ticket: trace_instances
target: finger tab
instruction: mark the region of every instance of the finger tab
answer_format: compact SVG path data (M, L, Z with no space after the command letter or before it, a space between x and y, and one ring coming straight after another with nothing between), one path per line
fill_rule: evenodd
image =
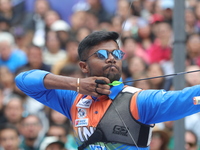
M103 80L95 80L95 83L100 84L105 84L107 83Z

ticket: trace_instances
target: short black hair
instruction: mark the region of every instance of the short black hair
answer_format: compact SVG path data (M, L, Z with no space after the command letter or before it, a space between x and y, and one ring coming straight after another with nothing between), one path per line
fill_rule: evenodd
M106 31L102 30L103 31L96 31L92 33L87 36L81 41L79 45L78 50L79 59L81 60L85 60L87 57L89 50L90 50L96 45L100 44L100 43L105 41L112 40L116 42L117 44L117 40L119 36L119 34L117 32L109 31L110 32Z
M8 123L3 123L5 124L1 124L0 127L0 134L3 130L10 129L16 132L16 133L19 137L20 134L17 128L17 127L12 124Z

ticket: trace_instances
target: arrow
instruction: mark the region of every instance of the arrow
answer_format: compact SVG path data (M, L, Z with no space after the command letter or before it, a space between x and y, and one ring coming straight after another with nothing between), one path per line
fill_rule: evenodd
M134 82L139 81L152 79L157 78L167 77L172 76L180 75L189 73L198 72L200 71L200 70L196 70L192 71L182 72L171 74L165 75L153 77L144 78L135 80L131 80L122 82L118 81L112 81L114 82L107 84L110 85L115 86L119 85L123 83Z

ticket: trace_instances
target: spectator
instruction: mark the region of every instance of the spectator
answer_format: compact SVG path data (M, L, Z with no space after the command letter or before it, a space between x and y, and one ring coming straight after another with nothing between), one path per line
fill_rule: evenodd
M108 12L106 10L103 6L101 0L87 0L87 2L90 6L90 8L91 9L87 10L93 13L97 16L98 20L99 23L104 22L110 21L112 17L112 15Z
M2 91L3 97L6 97L10 95L14 91L15 85L14 78L14 74L10 72L10 70L5 66L1 66L0 69L0 82L2 87Z
M122 24L123 22L121 17L119 16L113 16L112 21L111 19L112 27L112 31L119 32L117 33L122 33Z
M38 45L39 46L44 46L45 42L45 24L44 17L46 12L50 10L51 10L49 3L49 1L47 0L35 0L33 16L32 18L34 22L34 28L33 43Z
M0 147L4 149L2 150L25 150L27 149L23 149L19 148L20 140L19 133L16 127L11 124L1 124L0 129Z
M42 129L42 125L40 119L35 115L30 115L26 117L21 121L20 130L19 129L21 136L22 134L23 139L21 143L20 147L24 148L26 150L39 150L40 144L43 138L43 134L41 137L40 132Z
M50 71L51 70L51 66L44 63L43 60L43 51L41 47L34 45L29 45L27 49L27 54L28 60L27 64L24 65L18 69L18 72L20 72L20 69L22 71L34 69L39 69L47 71Z
M171 83L171 79L165 78L164 78L160 77L162 78L158 78L150 79L149 81L151 85L151 89L164 89L168 91L169 89L170 91ZM160 76L164 75L163 69L162 69L161 65L157 63L152 63L154 64L149 65L147 71L147 76L150 77Z
M71 132L72 132L72 128L70 124L65 124L61 125L60 123L60 125L56 124L51 124L47 133L47 136L54 136L59 138L59 140L61 140L64 144L65 142L65 148L68 150L73 150L77 149L77 144L76 144L73 136Z
M200 113L196 113L198 114L195 114L185 117L185 129L194 132L191 134L194 134L198 137L195 137L195 141L195 142L192 143L198 143L197 144L199 147L200 139L200 131L196 128L199 126L200 122ZM192 142L193 140L194 142L194 138L189 136L190 139L191 137ZM194 148L196 146L193 144ZM189 146L189 145L186 146L189 148ZM199 141L196 142L196 140L197 140ZM187 142L188 140L188 139L186 140ZM187 150L187 147L186 149ZM189 150L191 149L189 149L188 149Z
M80 69L78 65L74 64L68 64L66 65L61 69L59 74L64 76L79 77L83 77L84 76Z
M117 9L115 15L115 16L119 16L122 20L124 22L127 18L131 16L132 12L130 11L128 11L130 7L130 5L128 1L126 0L118 0L117 5Z
M169 141L170 137L166 131L160 129L156 126L157 127L154 127L152 134L152 140L150 144L150 150L168 150L167 146L168 146Z
M188 8L188 9L185 10L185 28L187 35L194 34L195 33L199 33L198 28L196 25L197 21L195 14L193 10Z
M160 63L162 61L170 60L171 58L172 50L171 45L172 31L171 27L168 23L162 22L160 22L157 26L157 28L155 32L155 39L151 47L147 50L149 55L150 63Z
M10 27L19 26L23 26L27 31L28 29L32 23L30 19L29 20L29 15L28 13L24 13L25 11L24 3L18 4L22 6L18 7L17 4L15 7L12 3L12 0L0 0L0 19L4 19L8 21L10 25Z
M52 24L50 28L57 33L58 39L60 40L61 44L61 49L65 49L65 47L66 43L70 37L69 32L69 31L71 27L70 28L69 24L62 20L58 20L56 21Z
M16 95L11 95L11 96L6 98L4 101L4 108L5 122L12 124L18 129L20 128L20 123L22 119L24 111L23 104L23 99L20 97Z
M146 24L140 25L139 24L138 30L137 37L136 39L138 43L145 51L151 47L154 39L154 37L150 24L144 23Z
M0 3L0 19L4 19L8 21L10 29L9 28L8 32L14 29L11 28L22 27L24 31L24 36L23 34L24 39L23 42L31 42L33 32L32 27L33 23L32 19L30 19L32 15L33 14L25 12L25 1L21 1L16 4L11 0L1 0Z
M134 81L132 85L135 87L140 88L144 90L151 89L151 82L150 84L149 80L142 80L138 81ZM145 75L141 75L139 79L143 79L148 77Z
M88 27L81 27L77 32L77 33L76 37L79 42L81 41L88 35L92 32Z
M45 50L43 52L43 60L45 64L52 66L60 60L65 59L66 57L66 53L65 51L61 49L61 44L59 40L55 31L48 31L46 37L47 35L46 39Z
M140 13L141 17L148 21L150 17L154 12L154 8L155 4L156 1L152 0L153 1L149 0L145 0L147 1L143 1L143 8Z
M70 122L68 118L59 112L52 109L50 109L49 116L50 125L51 124L61 124L59 125L65 124L69 124L69 122Z
M138 79L142 77L140 76L144 76L146 73L147 68L147 64L145 62L141 57L135 56L133 57L128 60L128 65L129 63L128 67L129 71L130 72L133 79Z
M196 25L198 29L198 32L200 32L200 3L198 0L195 6L194 11L194 12L197 20Z
M98 30L99 26L99 24L97 16L91 12L87 11L86 13L86 17L85 20L86 18L84 26L81 27L87 27L90 29L88 30L94 31Z
M185 77L186 82L187 86L191 86L200 84L200 72L195 72L191 74L186 74ZM200 67L197 65L191 65L186 67L186 71L191 71L200 70Z
M64 143L57 138L58 137L51 136L49 137L45 137L45 138L41 144L40 149L38 150L66 150L64 147Z
M198 140L197 136L193 131L189 130L188 129L185 133L185 150L198 150Z
M52 24L61 19L59 15L56 11L52 10L47 10L49 11L45 12L44 18L45 24L45 28L46 34L50 29L51 31L51 26L54 25Z
M189 8L193 10L193 12L197 4L198 0L191 0L193 1L189 0L186 0L186 8Z
M76 11L72 14L71 19L71 30L69 31L70 35L71 38L75 38L78 30L82 27L84 27L86 24L87 18L88 20L87 12L84 10L78 10L80 11Z
M200 66L200 35L195 33L190 35L189 35L186 42L186 51L189 58L188 57L189 61L189 65L196 65Z
M10 33L6 32L1 32L0 35L0 66L4 65L8 67L9 70L13 73L15 73L16 70L23 65L27 63L27 57L25 53L23 51L19 50L15 50L14 48L15 42L14 43L14 38Z
M175 149L174 148L174 136L173 132L174 126L174 121L165 121L167 122L159 123L163 130L167 132L169 134L170 138L168 145L168 148L171 150Z
M125 59L128 59L134 56L136 56L141 57L147 64L149 61L149 60L148 56L146 52L137 42L133 37L124 37L122 40L122 48L125 53Z
M10 30L10 24L8 20L4 18L0 18L0 32L9 32Z
M128 67L129 67L128 63L126 59L122 60L122 80L125 81L132 80L133 79ZM127 83L126 82L126 84L127 84ZM130 84L131 84L131 83L130 82ZM128 85L129 85L129 84L128 83Z
M142 7L142 3L144 2L140 1L132 1L130 5L131 5L132 15L139 16L141 16Z
M174 4L174 0L160 0L161 15L162 14L164 18L164 21L170 24L170 26L172 26L173 12Z
M55 11L50 9L49 4L44 8L45 9L45 11L41 11L40 9L44 9L42 8L44 7L40 8L38 5L41 3L43 3L42 6L47 4L47 1L43 1L39 2L40 0L36 3L37 8L38 7L36 11L38 11L36 15L38 16L37 20L38 19L36 23L37 23L36 29L33 39L33 44L38 45L36 46L44 47L46 42L46 37L48 33L51 29L51 25L55 22L59 20L60 20L60 18L59 14Z
M78 65L78 55L77 50L79 42L75 39L69 39L66 44L65 51L66 49L65 56L67 56L63 59L58 60L52 67L52 68L51 72L55 74L59 74L62 68L67 65L72 64Z
M21 26L16 26L10 29L12 30L10 31L14 37L15 38L16 48L21 50L25 52L26 53L27 53L27 49L26 47L31 43L32 39L32 35L26 35L26 33L25 29Z

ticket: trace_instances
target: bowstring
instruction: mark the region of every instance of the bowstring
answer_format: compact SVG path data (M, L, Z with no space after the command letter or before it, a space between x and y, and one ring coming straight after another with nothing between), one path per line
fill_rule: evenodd
M139 150L139 148L133 137L130 132L126 124L118 111L114 103L112 104L114 104L114 108L118 115L121 121L125 127L129 134L131 138L131 139L135 145L137 149L138 150ZM119 35L119 40L122 36L122 33L125 26L128 18L130 16L128 16L130 12L131 6L133 3L133 1L131 2L130 3L128 11L129 12L125 19L125 20L122 27L121 33ZM107 79L109 75L111 70L111 66L108 72L107 77ZM113 61L115 60L112 60L111 65L115 63Z
M120 114L116 107L117 106L113 103L112 103L114 106L114 108L118 115L121 121L125 127L128 132L129 136L130 134L131 139L135 145L135 147L138 149L136 150L140 150L136 142L130 132L126 124ZM122 37L122 34L125 26L127 22L131 9L131 7L133 3L133 1L131 1L129 5L128 13L122 25L122 29L120 34L119 35L119 41ZM109 74L111 70L111 67L108 73ZM113 62L113 60L111 64L112 66Z
M121 121L125 127L129 134L132 140L135 145L135 147L138 149L136 150L140 150L136 142L130 132L126 124L118 111L114 103L113 102L115 110L117 113ZM131 2L130 3L128 11L129 12L125 19L124 24L123 22L121 33L119 35L119 40L122 36L122 33L125 26L128 18L130 16L128 16L130 12L131 8L131 6L133 3L133 1ZM104 142L97 142L97 145L99 143L100 146L102 146L102 145L106 147L106 144ZM111 71L111 66L108 72L107 77L107 79ZM114 61L113 59L111 62L111 65L115 63L112 61ZM94 102L96 102L95 100Z
M126 124L120 114L116 107L115 103L113 103L115 110L117 113L120 119L128 132L131 138L137 149L138 150L139 150L139 148L133 137L130 132Z

